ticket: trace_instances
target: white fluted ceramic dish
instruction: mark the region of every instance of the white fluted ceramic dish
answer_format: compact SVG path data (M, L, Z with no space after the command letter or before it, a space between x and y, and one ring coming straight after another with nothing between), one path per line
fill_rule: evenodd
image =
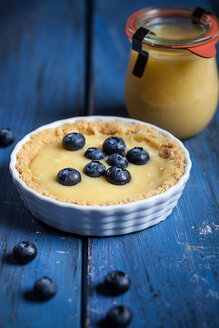
M175 207L189 177L191 166L191 161L187 150L180 141L168 132L153 125L132 119L127 119L119 117L91 116L89 117L79 117L58 121L52 123L41 127L27 135L16 145L11 155L10 166L10 173L20 195L23 200L25 205L35 217L47 224L63 231L89 236L109 236L126 234L142 230L158 223L166 219ZM83 119L89 121L102 121L117 120L125 122L126 124L135 123L146 124L159 132L177 141L180 147L184 151L186 162L186 166L184 174L175 185L163 193L144 200L137 201L126 204L106 206L84 206L61 202L40 194L26 185L20 178L18 172L15 167L18 153L24 143L30 139L30 135L44 129L55 128L68 122L73 122L79 119Z

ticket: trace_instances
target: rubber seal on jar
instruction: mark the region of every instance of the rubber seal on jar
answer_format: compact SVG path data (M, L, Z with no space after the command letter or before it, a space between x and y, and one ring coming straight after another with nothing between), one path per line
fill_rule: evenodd
M177 17L190 19L195 24L201 24L203 28L203 34L193 38L190 40L180 42L180 40L164 39L160 39L155 36L155 38L146 36L142 42L143 45L146 46L157 48L171 49L182 50L187 50L196 55L200 57L206 58L210 58L215 57L216 53L216 49L215 45L219 40L219 21L215 15L208 11L200 7L194 8L178 6L156 6L137 11L130 16L127 21L125 30L127 35L130 40L132 40L135 33L142 23L146 28L153 19L161 19L170 17Z
M133 75L137 76L138 77L142 77L143 74L148 60L148 52L144 51L143 52L142 45L144 39L151 31L143 27L139 27L133 36L132 41L132 48L133 50L138 52L139 53L133 70Z
M211 41L213 42L206 44L208 45L204 44L199 46L193 47L187 47L187 51L188 50L198 56L205 58L211 58L215 56L216 54L216 49L215 45L217 41L217 39L213 40ZM211 15L211 12L210 12L205 9L200 7L196 7L192 13L193 23L195 24L199 24L204 16L205 15Z

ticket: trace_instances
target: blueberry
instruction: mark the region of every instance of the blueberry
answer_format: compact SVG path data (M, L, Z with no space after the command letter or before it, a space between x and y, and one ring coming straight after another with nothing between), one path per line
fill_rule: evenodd
M123 154L124 154L126 147L125 143L122 138L114 136L113 136L106 139L103 144L103 149L106 154L109 155L113 153L118 153L122 155Z
M45 276L37 280L34 284L33 291L36 296L40 301L44 301L48 300L54 296L57 292L57 286L55 282L50 278Z
M112 184L119 185L123 185L130 182L131 180L131 176L128 170L116 166L112 166L107 170L105 175L108 182L109 182Z
M64 148L71 151L75 151L81 149L85 144L85 140L84 136L80 133L70 133L66 135L65 135L62 141L62 144Z
M110 309L107 314L106 317L106 321L109 326L109 327L118 328L127 327L131 321L132 317L132 313L130 309L126 306L122 305L118 306L116 306Z
M91 161L91 162L87 164L84 168L84 172L87 176L97 178L95 177L99 177L105 173L106 169L105 165L102 163L98 161Z
M121 271L111 271L106 275L104 280L104 284L107 289L108 292L112 295L118 295L122 294L127 291L130 287L131 281L130 283L130 279L127 274Z
M126 168L128 165L128 161L125 156L122 155L117 153L114 153L112 154L108 157L107 162L110 166L117 166L122 168Z
M21 264L25 264L31 261L36 257L37 253L37 249L35 245L35 244L27 242L28 241L22 241L15 245L13 249L13 255L17 262Z
M57 173L56 181L63 185L67 186L71 186L75 185L81 181L81 176L80 172L73 168L65 168L61 170Z
M141 165L146 164L149 160L150 158L148 152L141 147L135 147L128 151L127 156L126 156L129 162L134 164L137 165Z
M6 147L12 144L14 140L14 136L12 131L10 129L6 128L0 130L0 147Z
M87 149L84 155L87 158L93 160L99 160L104 159L104 154L101 148L91 147Z

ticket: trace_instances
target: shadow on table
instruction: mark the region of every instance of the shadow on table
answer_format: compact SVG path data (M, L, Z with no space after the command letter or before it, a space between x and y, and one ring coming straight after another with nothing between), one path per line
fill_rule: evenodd
M2 262L5 263L13 265L22 265L18 263L13 256L13 254L11 253L7 253L3 255L2 258Z
M98 327L101 328L112 328L112 325L107 322L107 318L106 320L105 318L98 321Z
M130 117L129 116L128 113L124 104L119 104L121 105L109 106L104 106L96 109L94 115L98 115L115 116L120 116L126 118Z
M34 303L43 303L47 301L49 300L40 300L39 297L38 298L35 292L34 294L34 290L29 290L31 289L24 291L23 293L23 297L26 301Z
M1 185L1 191L4 190L0 194L0 229L5 230L11 231L11 232L16 230L20 233L24 233L24 235L28 237L22 237L29 240L31 234L35 234L36 240L38 237L37 233L42 232L44 237L48 239L48 235L79 237L73 234L63 232L56 229L48 226L40 221L34 217L31 213L25 206L17 190L12 181L9 171L8 167L8 163L4 163L0 164L0 177L3 182ZM14 264L13 260L10 256L10 254L5 254L2 260L5 263Z

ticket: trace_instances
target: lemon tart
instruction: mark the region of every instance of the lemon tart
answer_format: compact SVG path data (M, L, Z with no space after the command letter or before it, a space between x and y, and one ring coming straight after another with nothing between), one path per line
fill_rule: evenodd
M71 123L66 123L55 128L42 130L30 136L30 140L23 144L17 155L16 169L19 173L19 177L31 188L43 195L63 202L84 205L109 205L124 204L148 198L162 193L177 183L184 173L186 163L184 153L176 141L144 124L136 123L126 124L121 121L94 121L78 120ZM128 182L122 185L111 184L104 173L97 177L92 177L85 174L84 168L90 161L85 154L89 148L103 149L104 157L99 160L100 163L105 165L107 171L110 167L108 159L110 155L105 152L103 148L104 141L111 137L115 137L120 138L124 141L125 149L122 156L126 157L130 150L137 148L144 149L148 155L148 161L142 165L137 165L129 161L127 167L122 170L127 170L131 177ZM63 185L57 181L57 176L59 172L66 168L71 168L80 173L80 180L77 184L70 186ZM63 138L70 133L77 133L83 135L85 141L83 147L72 151L63 147Z

